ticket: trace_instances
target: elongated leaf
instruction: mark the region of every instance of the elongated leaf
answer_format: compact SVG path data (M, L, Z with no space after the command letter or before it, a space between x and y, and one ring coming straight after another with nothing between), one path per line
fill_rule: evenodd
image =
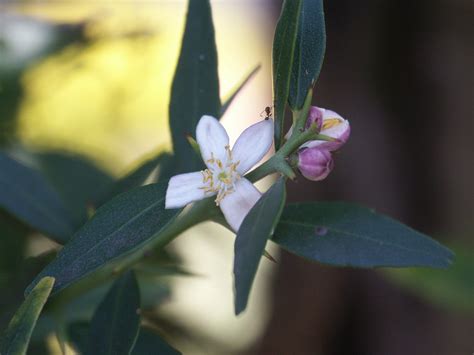
M137 281L133 271L128 271L116 280L104 299L99 305L92 319L89 333L88 354L121 355L128 355L131 351L134 345L139 331L140 319L139 313L140 305L140 294Z
M181 353L163 340L159 335L152 331L146 328L141 328L139 336L131 355L153 355L157 354L164 355L177 355L181 354Z
M11 321L4 335L0 344L0 354L9 355L16 355L25 354L30 340L31 335L36 324L38 318L46 302L53 287L54 282L54 278L46 277L39 281L36 287L31 292L20 307Z
M339 266L370 267L379 267L386 266L393 267L426 266L438 268L444 268L450 265L453 254L450 250L428 237L390 218L380 215L369 209L352 204L340 203L313 202L313 203L290 204L285 208L275 233L274 241L287 250L305 258L327 264Z
M227 99L225 99L223 104L222 105L220 115L222 117L240 92L246 85L256 74L260 69L261 65L259 64L233 89Z
M283 126L284 122L285 108L289 93L291 74L294 60L299 18L302 4L302 0L285 0L283 7L276 29L273 44L273 91L275 110L275 128L274 132L275 140L275 148L278 149L283 135Z
M162 340L160 336L148 328L142 327L139 332L139 334L134 347L130 355L178 355L182 353L172 347L163 340ZM68 332L69 338L74 348L81 354L86 354L87 345L89 340L88 338L89 334L89 324L85 322L77 322L69 326Z
M45 268L29 287L27 293L35 283L44 276L53 276L57 279L53 292L54 293L77 281L115 259L126 254L131 253L137 249L166 228L181 211L177 209L168 210L164 208L167 182L162 182L137 188L118 196L97 210L96 214L77 232L71 240L60 252L54 261Z
M459 245L452 248L456 255L453 265L447 270L436 270L424 268L408 269L388 269L384 273L391 281L428 301L451 310L467 313L474 314L474 250L472 246L464 245Z
M147 160L132 171L115 182L101 200L103 203L110 199L133 188L141 186L150 176L155 170L159 170L159 179L165 179L169 178L170 166L173 161L173 156L170 154L165 152Z
M172 86L169 110L170 127L178 172L187 172L197 170L201 167L202 163L194 154L186 139L187 134L194 134L198 120L205 114L219 117L220 110L219 83L217 67L217 54L211 10L209 0L189 0L188 9L181 50Z
M89 331L90 327L89 323L85 322L76 322L68 325L67 331L68 339L74 349L80 354L86 354L89 342Z
M281 177L258 201L245 218L237 234L235 242L234 251L235 255L234 260L235 309L235 313L239 314L246 308L251 288L261 257L264 252L266 243L270 237L279 219L282 212L286 197L285 180Z
M75 229L79 228L87 219L87 210L89 206L99 207L96 205L99 198L113 183L113 179L110 175L90 161L83 157L63 152L57 152L52 151L33 154L38 161L41 170L62 197L74 217L74 225Z
M290 86L289 93L289 104L292 109L300 109L302 108L309 90L317 79L321 69L325 53L326 39L323 0L302 0L301 13L299 18L294 60L292 65Z
M14 159L3 153L0 153L0 207L6 210L13 215L27 224L57 241L62 244L73 234L74 226L71 215L58 194L46 179L36 171L21 164Z

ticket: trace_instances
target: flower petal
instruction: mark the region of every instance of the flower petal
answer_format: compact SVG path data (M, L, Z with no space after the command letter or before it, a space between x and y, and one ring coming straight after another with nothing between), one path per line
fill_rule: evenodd
M179 208L195 201L200 200L213 195L213 193L207 193L201 188L203 185L203 176L201 172L193 172L191 173L181 174L172 177L169 181L166 194L165 205L165 209Z
M208 160L213 159L211 158L220 159L224 164L227 160L227 153L225 147L229 145L229 138L225 129L217 119L211 116L205 115L204 114L198 123L196 130L196 136L204 162L209 166Z
M233 162L240 162L237 166L237 171L242 175L244 174L262 159L271 147L273 142L273 121L270 119L266 119L251 126L244 130L237 140L232 150Z
M235 183L235 191L224 198L219 205L224 215L226 220L235 232L237 232L243 220L250 210L260 198L261 194L258 190L249 180L242 178Z
M333 111L329 110L324 110L322 128L320 133L328 136L339 140L334 142L322 141L318 141L316 140L307 142L301 146L303 147L311 148L316 147L332 151L336 150L346 143L350 135L350 126L349 121L344 119L340 115Z

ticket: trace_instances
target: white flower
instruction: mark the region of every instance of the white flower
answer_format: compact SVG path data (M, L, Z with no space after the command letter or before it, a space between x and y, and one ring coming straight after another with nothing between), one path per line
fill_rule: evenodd
M196 130L196 136L200 149L202 157L207 167L204 171L176 175L170 179L166 195L165 208L169 209L182 207L191 203L217 194L215 202L221 209L227 221L234 231L238 230L244 218L260 197L261 193L243 175L262 159L271 147L273 140L273 122L269 120L263 120L247 128L239 137L231 151L229 144L229 138L225 129L213 116L203 116L198 123Z

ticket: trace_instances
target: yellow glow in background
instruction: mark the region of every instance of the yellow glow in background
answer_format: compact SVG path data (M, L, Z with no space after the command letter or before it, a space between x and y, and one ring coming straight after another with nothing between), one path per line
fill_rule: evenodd
M93 19L87 30L94 41L88 46L77 45L71 46L36 65L24 75L23 82L26 92L19 119L20 137L23 142L36 147L51 148L62 148L81 153L98 160L113 172L117 173L144 154L157 149L171 149L168 127L168 108L170 87L179 52L186 11L186 1L122 3L107 7L99 2L82 5L71 4L25 5L21 7L22 12L55 21L76 21ZM217 2L212 5L219 56L219 66L221 97L225 97L232 87L259 62L263 65L258 75L238 98L224 119L224 124L232 129L231 138L235 139L239 132L252 121L260 119L259 114L271 101L269 56L271 44L271 27L264 3L236 2Z
M71 1L58 3L23 3L7 10L56 22L75 22L88 20L87 34L93 41L88 45L72 45L34 65L23 76L25 95L19 112L19 139L28 147L62 149L86 155L114 174L121 174L145 154L158 150L171 149L168 125L168 108L170 88L179 52L186 11L186 1L122 2L116 4L98 1L79 3ZM248 309L243 315L236 318L233 313L232 275L233 237L228 231L210 224L204 224L181 236L174 245L185 258L185 267L200 276L177 279L172 300L161 310L189 330L214 346L208 347L191 343L177 344L185 354L231 354L240 352L252 343L262 332L267 318L268 301L267 290L274 266L266 260L262 261ZM212 5L219 59L221 97L225 97L234 86L259 62L262 66L261 70L236 99L223 120L233 142L243 129L253 122L260 120L260 112L271 103L271 73L270 56L274 24L265 1L213 1Z

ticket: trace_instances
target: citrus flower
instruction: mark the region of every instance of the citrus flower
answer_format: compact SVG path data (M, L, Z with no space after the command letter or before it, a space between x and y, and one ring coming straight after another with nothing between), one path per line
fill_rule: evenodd
M245 216L260 198L261 194L255 186L242 176L263 158L272 146L273 138L273 122L269 119L261 121L247 128L238 138L231 150L229 144L229 138L225 129L219 121L213 117L205 115L199 121L196 130L196 139L200 149L201 155L207 167L205 170L177 175L170 178L166 195L165 208L169 209L182 207L190 203L216 195L215 202L221 209L226 220L234 231L238 230Z

